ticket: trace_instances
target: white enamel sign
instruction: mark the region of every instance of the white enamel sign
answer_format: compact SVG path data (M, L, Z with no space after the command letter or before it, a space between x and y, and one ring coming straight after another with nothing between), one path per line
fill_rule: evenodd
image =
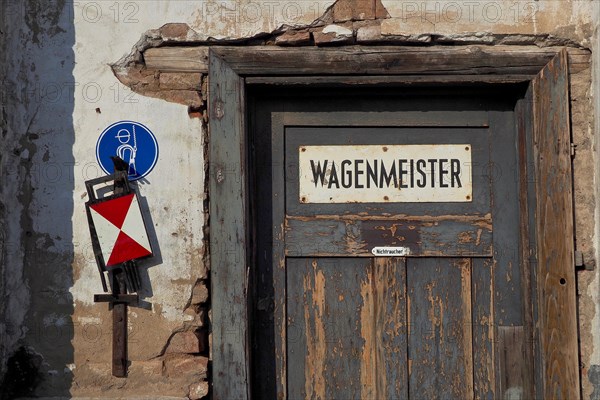
M372 250L372 254L376 256L385 256L389 257L398 256L408 256L410 253L410 249L407 247L374 247Z
M467 144L421 144L417 145L349 145L299 146L299 199L301 203L307 203L428 202L471 202L472 196L471 147Z

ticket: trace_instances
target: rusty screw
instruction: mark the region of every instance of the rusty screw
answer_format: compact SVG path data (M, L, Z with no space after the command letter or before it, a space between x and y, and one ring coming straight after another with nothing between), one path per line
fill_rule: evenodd
M382 148L384 152L387 152L388 148L388 147L385 146Z
M384 196L384 200L387 201L389 200L389 197L388 196Z
M307 200L305 196L302 196L301 198L301 202L304 203L306 203Z

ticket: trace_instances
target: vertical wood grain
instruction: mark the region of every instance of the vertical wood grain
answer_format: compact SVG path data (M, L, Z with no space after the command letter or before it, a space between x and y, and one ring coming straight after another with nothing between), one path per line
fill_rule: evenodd
M213 398L230 400L247 399L249 395L249 367L247 295L247 241L246 161L244 87L243 80L220 58L211 52L209 58L210 110L210 219L211 281L213 297L212 302L213 360Z
M473 397L473 365L471 319L471 266L470 259L443 258L414 258L407 261L407 277L409 296L409 322L410 326L409 343L410 374L409 379L409 398L414 399L464 399Z
M285 250L287 246L294 247L298 244L287 240L284 233L285 203L285 190L286 186L284 164L285 153L284 148L284 126L281 120L281 112L270 112L270 122L267 126L271 126L271 135L269 136L272 148L271 153L271 174L272 178L271 187L272 208L271 212L272 242L272 273L275 292L273 317L275 328L275 336L274 340L275 352L276 388L277 396L279 400L286 398L287 390L287 352L286 348L287 326L287 308L286 261ZM272 110L278 106L272 106Z
M407 301L406 290L406 258L389 258L374 258L372 271L368 276L369 281L363 284L363 290L368 293L366 284L370 283L373 302L373 313L367 314L364 304L362 309L361 322L362 336L366 343L371 340L371 348L374 349L375 368L371 369L374 391L371 398L375 400L380 399L408 399L408 367L407 338L408 330L406 305ZM367 303L367 296L363 295L363 302Z
M519 223L520 227L519 238L523 300L523 320L525 345L523 350L522 361L527 367L524 396L534 398L541 397L543 392L541 389L543 380L536 365L541 365L539 351L537 357L536 322L539 316L535 284L537 273L535 260L537 249L535 230L535 205L537 201L535 191L535 171L533 159L533 129L532 90L530 85L522 99L518 100L515 109L515 127L517 134L517 146L519 165L518 169L519 197Z
M539 308L540 340L544 386L543 398L564 399L579 399L579 378L577 332L576 288L574 262L573 219L570 142L569 88L567 54L564 49L547 64L533 81L534 155L536 174L536 191L537 196L535 233L537 240L537 285Z
M494 307L493 260L484 258L472 258L472 314L473 360L474 399L491 400L495 398L495 390L496 385L495 378L495 350L494 346L496 341L495 333Z
M524 399L532 397L526 392L528 383L529 376L528 372L529 366L524 363L524 357L526 354L526 348L527 342L525 333L526 331L523 326L499 326L497 329L498 347L498 354L499 376L498 389L502 396L501 398L514 399Z
M494 274L494 322L497 328L519 327L523 331L527 306L524 302L523 268L527 265L522 261L520 224L522 220L522 212L519 208L521 203L519 196L528 193L520 191L519 172L519 140L518 131L515 127L515 114L511 111L490 111L491 139L491 154L492 164L488 172L491 179L493 197L492 208L492 216L494 227L494 265L492 269ZM533 376L530 372L531 364L530 352L527 346L525 334L512 336L512 341L497 340L496 345L497 355L510 354L517 347L521 356L515 360L520 362L516 371L502 369L501 358L496 358L496 370L497 396L501 398L511 397L516 389L525 398L533 397L531 390ZM523 342L516 343L519 339Z
M330 258L308 259L290 258L287 262L288 324L287 331L288 399L407 399L407 369L405 265L401 258L378 259L356 258Z

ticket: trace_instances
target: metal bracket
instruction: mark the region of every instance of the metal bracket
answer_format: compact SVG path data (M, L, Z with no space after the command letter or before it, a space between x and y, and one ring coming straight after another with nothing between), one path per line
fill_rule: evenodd
M584 261L583 252L581 251L575 251L574 254L574 263L576 268L579 269L583 269L589 271L593 271L594 269L594 265L586 265Z
M98 237L92 222L92 217L89 210L89 205L94 204L100 201L117 197L115 196L133 192L132 191L125 171L115 171L114 174L93 179L85 182L87 192L89 201L86 204L86 212L92 238ZM92 240L92 247L101 279L101 281L104 292L109 292L104 274L102 252L96 240ZM98 199L94 187L103 184L110 183L108 182L113 182L113 190L114 194L104 199Z
M106 302L116 304L116 303L137 304L139 300L139 296L136 294L94 294L94 302Z
M582 267L584 266L583 257L583 253L580 251L575 251L574 254L574 259L575 267Z

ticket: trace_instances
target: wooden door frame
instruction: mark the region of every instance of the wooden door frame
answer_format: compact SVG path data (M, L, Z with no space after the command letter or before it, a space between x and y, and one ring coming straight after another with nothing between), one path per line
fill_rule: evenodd
M444 85L529 83L527 94L516 104L519 163L519 188L527 196L520 196L522 276L525 303L530 307L523 312L536 328L524 349L525 357L531 360L529 369L519 373L529 375L536 386L528 391L536 398L580 398L577 335L575 284L570 145L568 75L568 55L566 49L510 46L414 47L353 46L333 48L290 48L258 46L254 47L212 47L209 52L210 206L210 232L212 319L213 399L250 399L249 299L250 249L249 205L247 189L247 172L246 84L265 84L289 86L326 85L352 86L363 85L417 84ZM525 381L529 378L507 376L496 387Z

